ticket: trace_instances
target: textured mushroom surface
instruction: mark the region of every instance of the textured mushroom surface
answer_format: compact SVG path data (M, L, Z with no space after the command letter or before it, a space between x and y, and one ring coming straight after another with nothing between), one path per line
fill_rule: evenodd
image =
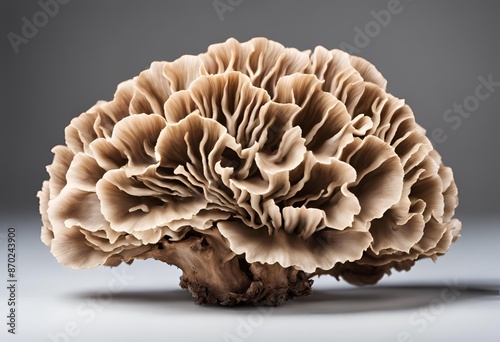
M452 216L458 203L457 190L451 169L445 166L410 109L403 101L386 92L386 81L376 68L364 59L321 47L303 52L263 38L255 38L242 44L233 39L209 47L208 51L197 56L186 55L173 62L155 62L138 76L119 85L112 101L101 101L73 120L65 130L65 146L55 146L53 163L47 168L50 177L38 194L43 224L41 238L61 264L73 268L91 268L101 265L113 266L136 259L154 258L182 268L181 286L189 289L198 303L278 305L291 298L311 293L312 277L319 274L329 274L357 285L372 284L393 270L409 270L417 259L442 255L459 235L461 223Z

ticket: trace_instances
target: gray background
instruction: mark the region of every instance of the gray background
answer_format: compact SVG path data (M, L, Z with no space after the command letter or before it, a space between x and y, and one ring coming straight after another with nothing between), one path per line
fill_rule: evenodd
M0 137L0 266L4 259L6 226L15 226L19 232L19 258L20 300L19 335L12 339L1 327L0 336L19 341L50 341L50 335L62 331L68 322L76 321L80 331L71 341L105 340L139 340L148 331L151 340L223 340L224 333L236 334L239 322L258 312L255 308L223 310L216 308L193 306L188 294L176 290L178 271L155 262L136 263L126 269L136 280L122 292L112 294L112 298L90 323L77 313L78 306L103 292L111 276L107 268L77 272L61 267L39 241L39 220L36 193L47 176L44 166L52 162L51 147L64 143L64 127L75 117L101 99L110 100L118 83L136 75L155 60L172 61L184 54L197 54L205 51L209 45L234 37L243 42L255 36L263 36L303 50L322 45L330 49L345 43L355 46L356 26L363 31L374 18L370 11L386 10L390 1L268 1L244 0L219 17L211 1L123 1L73 0L59 8L59 12L15 53L7 37L8 32L20 34L23 17L30 18L41 9L37 1L2 0L0 4L1 106ZM307 338L323 341L364 339L387 341L396 340L400 331L408 331L413 341L448 340L497 340L500 335L497 319L499 312L498 285L500 281L498 246L500 239L498 223L499 116L500 86L454 131L452 124L443 120L443 112L473 95L480 76L492 75L493 80L500 81L500 19L500 3L496 1L421 1L401 0L402 11L392 17L358 54L372 62L388 80L388 90L396 96L405 99L414 111L418 122L430 132L437 128L443 129L449 138L444 142L435 144L445 163L453 168L459 188L460 206L456 215L464 221L463 236L436 265L427 260L420 262L411 273L392 275L375 288L359 289L324 278L319 279L317 294L277 309L242 340L303 340ZM448 303L422 331L410 319L421 310L430 310L447 283L452 281L462 294L456 302ZM0 294L0 317L4 317L4 297Z
M47 177L44 167L52 161L50 150L54 145L64 143L63 130L70 120L93 105L98 99L110 100L119 82L133 77L155 60L172 61L184 54L196 54L206 51L208 45L234 37L242 42L256 36L263 36L300 49L311 49L318 45L336 49L343 42L354 45L355 27L364 30L365 25L374 19L370 12L386 9L390 1L243 1L231 11L225 12L221 21L211 1L70 1L25 45L20 45L17 55L6 37L8 32L20 33L23 15L29 18L41 8L35 1L1 0L0 33L6 36L1 39L2 119L0 126L1 181L0 214L23 211L33 213L37 210L36 192ZM462 103L467 96L473 95L479 76L492 74L494 80L500 80L499 2L493 1L417 1L401 0L402 11L390 20L359 54L373 63L387 79L389 91L398 97L404 98L414 111L418 122L430 131L436 128L443 128L449 136L445 143L435 144L447 164L453 168L459 188L461 204L458 213L483 215L498 212L498 195L500 188L498 178L500 141L496 138L500 122L500 87L488 99L481 101L478 109L455 130L443 120L443 113L455 103Z

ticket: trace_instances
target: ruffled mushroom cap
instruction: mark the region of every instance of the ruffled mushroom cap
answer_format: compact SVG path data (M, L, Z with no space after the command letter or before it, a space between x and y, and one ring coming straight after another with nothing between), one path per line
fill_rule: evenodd
M386 81L370 62L341 51L318 47L311 53L288 48L263 38L257 38L242 44L233 39L209 47L208 52L195 56L184 56L173 62L155 62L138 76L119 85L112 102L100 102L72 121L65 131L66 146L55 146L53 163L47 168L50 178L39 193L42 222L42 240L62 265L77 268L88 268L153 257L178 266L185 272L180 284L192 291L199 303L210 302L233 304L240 302L259 302L275 305L295 296L308 293L311 285L307 275L330 274L356 284L373 284L392 269L408 270L416 259L442 255L459 235L461 224L453 216L457 202L457 190L451 170L445 167L408 106L385 91Z

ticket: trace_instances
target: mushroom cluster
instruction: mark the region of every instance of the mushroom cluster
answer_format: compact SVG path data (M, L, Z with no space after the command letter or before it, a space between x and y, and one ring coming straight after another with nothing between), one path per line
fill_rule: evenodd
M375 283L392 269L408 270L417 259L442 255L459 235L461 223L452 216L458 203L457 192L451 169L445 166L410 109L403 101L386 92L386 80L371 63L341 51L317 47L312 51L300 51L263 38L258 38L242 43L232 39L209 47L208 51L197 56L185 55L173 62L155 62L138 76L119 85L112 101L101 101L73 120L65 130L65 146L55 146L53 163L47 168L50 177L38 194L43 224L41 238L61 264L73 268L91 268L101 265L113 266L136 259L154 258L179 267L183 271L181 286L190 290L198 303L278 305L291 298L310 293L313 275L328 274L358 285Z

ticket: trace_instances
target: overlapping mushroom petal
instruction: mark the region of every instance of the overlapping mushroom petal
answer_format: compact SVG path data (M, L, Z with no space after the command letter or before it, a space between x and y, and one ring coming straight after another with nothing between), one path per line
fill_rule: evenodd
M241 43L233 39L209 47L208 51L197 56L185 55L173 62L155 62L138 76L119 85L112 101L101 101L72 121L65 130L65 146L55 146L53 163L47 169L50 177L38 194L43 225L41 238L60 262L70 267L84 268L128 262L165 245L179 243L195 236L220 238L220 245L228 249L225 261L235 258L248 264L274 264L306 272L327 273L356 284L374 283L392 269L409 269L418 258L441 256L459 235L462 223L453 217L459 196L451 169L445 166L407 104L386 91L386 80L370 62L342 51L320 48L303 52L263 38Z

